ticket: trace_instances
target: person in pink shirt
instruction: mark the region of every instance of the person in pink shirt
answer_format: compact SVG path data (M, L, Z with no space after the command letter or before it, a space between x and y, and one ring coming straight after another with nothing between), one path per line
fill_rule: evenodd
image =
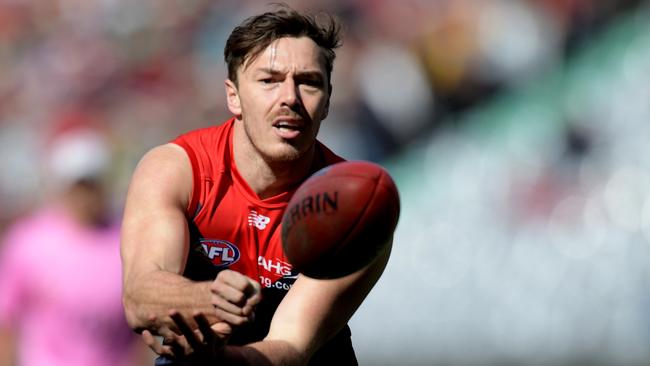
M46 185L53 190L53 197L29 215L16 221L7 231L0 246L0 365L47 366L51 365L80 366L108 366L146 364L151 362L151 352L146 349L127 325L121 303L121 273L119 246L119 229L107 216L106 196L100 178L108 166L110 151L98 131L85 128L75 128L62 133L51 143L46 155Z

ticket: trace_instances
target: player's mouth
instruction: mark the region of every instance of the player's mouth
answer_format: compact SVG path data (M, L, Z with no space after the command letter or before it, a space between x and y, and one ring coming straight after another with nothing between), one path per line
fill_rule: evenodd
M273 128L278 136L284 139L293 139L299 136L305 129L303 121L299 119L283 118L278 118L273 124Z

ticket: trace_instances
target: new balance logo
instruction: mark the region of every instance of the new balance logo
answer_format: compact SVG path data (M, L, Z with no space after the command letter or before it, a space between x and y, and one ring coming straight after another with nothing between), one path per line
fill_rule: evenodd
M270 218L257 213L255 210L251 210L250 215L249 213L248 220L249 226L254 226L258 229L261 230L265 229L267 225L270 221Z

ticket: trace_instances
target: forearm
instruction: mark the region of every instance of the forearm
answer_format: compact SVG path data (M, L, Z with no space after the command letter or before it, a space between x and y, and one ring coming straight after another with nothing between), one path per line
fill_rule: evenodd
M151 149L143 158L137 166L130 183L125 206L121 231L121 254L123 273L123 301L127 319L132 328L139 330L147 328L154 332L161 321L170 326L169 310L176 310L190 317L194 311L204 312L211 320L214 316L214 311L211 305L209 283L196 283L180 276L185 267L189 248L189 232L185 212L192 189L192 173L191 166L184 151L177 145L168 144Z
M137 276L133 276L124 282L123 301L127 320L130 326L137 331L148 329L154 331L161 325L171 326L173 322L169 316L169 311L173 309L178 311L189 318L197 311L202 312L211 322L216 321L213 307L210 300L210 282L195 282L171 272L159 270L150 272Z
M225 346L223 355L225 363L232 365L251 365L272 366L281 365L286 366L301 365L305 365L309 359L308 356L298 350L286 341L276 340L266 340L254 343L243 346Z
M241 347L227 346L224 350L225 363L239 365L305 365L315 352L319 349L342 329L377 281L384 269L390 255L390 245L376 260L361 270L341 278L329 280L317 280L300 275L274 314L269 333L263 341L250 344Z

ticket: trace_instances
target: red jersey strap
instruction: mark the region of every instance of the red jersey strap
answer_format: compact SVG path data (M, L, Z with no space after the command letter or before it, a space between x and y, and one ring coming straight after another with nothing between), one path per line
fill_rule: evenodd
M193 184L192 185L192 191L190 194L190 200L187 208L186 209L186 214L190 219L194 217L198 211L200 188L201 177L198 160L194 151L190 146L185 139L177 138L172 142L183 148L187 154L191 164Z
M195 130L186 133L179 136L170 142L177 144L185 150L189 158L192 168L193 182L190 202L189 202L186 213L189 219L194 218L201 208L200 205L205 199L213 184L216 175L221 173L227 169L225 162L229 161L231 152L229 146L231 133L235 118L231 118L223 124Z

